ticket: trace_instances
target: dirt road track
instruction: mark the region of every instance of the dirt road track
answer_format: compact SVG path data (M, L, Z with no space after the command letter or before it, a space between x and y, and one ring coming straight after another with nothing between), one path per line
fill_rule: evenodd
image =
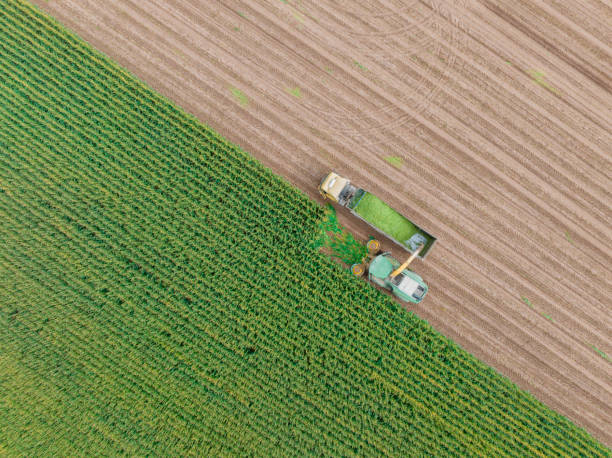
M380 196L438 237L439 242L425 262L414 266L430 284L430 294L422 306L411 308L443 333L611 447L612 443L612 362L597 354L594 347L612 356L612 194L612 48L612 9L603 1L581 0L569 6L556 0L502 2L487 0L379 0L372 2L349 0L224 1L38 0L33 2L182 107L240 145L313 197L320 177L332 168ZM368 230L346 217L340 221L365 237ZM237 88L249 99L245 105L229 89ZM384 160L390 156L401 158L399 167Z

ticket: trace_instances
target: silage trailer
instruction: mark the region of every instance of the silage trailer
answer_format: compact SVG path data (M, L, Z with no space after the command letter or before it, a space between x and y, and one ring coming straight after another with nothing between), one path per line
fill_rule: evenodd
M434 245L436 238L416 225L373 194L351 184L349 180L331 171L321 182L319 186L319 191L324 197L336 202L340 205L346 207L354 215L365 222L374 229L411 253L415 252L423 244L423 248L417 253L419 258L424 259Z

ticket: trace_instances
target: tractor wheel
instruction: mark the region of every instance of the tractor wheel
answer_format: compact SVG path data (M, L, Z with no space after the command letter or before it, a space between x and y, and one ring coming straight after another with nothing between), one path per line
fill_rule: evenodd
M374 254L372 253L377 253L380 249L380 243L377 239L372 239L367 242L367 248L369 253Z
M365 267L364 264L353 264L351 267L351 272L356 276L361 276L363 275L365 271Z

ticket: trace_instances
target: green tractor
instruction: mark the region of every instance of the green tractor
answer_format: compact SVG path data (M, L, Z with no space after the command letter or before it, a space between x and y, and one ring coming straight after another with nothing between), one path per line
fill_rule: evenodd
M367 245L368 249L368 254L361 264L355 264L350 268L354 275L360 276L364 274L367 268L368 274L368 279L373 283L390 291L401 300L414 303L418 303L422 301L428 291L428 287L420 276L414 272L407 269L408 265L418 256L419 252L423 249L424 245L420 245L402 265L387 252L380 253L380 243L376 240L370 240Z

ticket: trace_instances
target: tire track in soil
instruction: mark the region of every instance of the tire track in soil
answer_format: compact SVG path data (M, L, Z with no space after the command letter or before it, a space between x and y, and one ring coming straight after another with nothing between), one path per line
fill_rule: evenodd
M609 92L612 86L609 73L605 74L587 63L584 59L572 53L563 50L553 44L550 39L543 36L537 31L538 29L513 16L507 13L500 7L492 2L485 0L481 0L487 9L507 22L514 28L519 30L548 51L566 63L571 67L575 68L582 74L587 76L590 80Z
M431 58L411 67L413 80L401 79L393 65L374 67L381 75L368 75L336 53L353 45L337 37L338 46L313 45L313 31L302 25L286 33L286 21L270 14L263 3L239 3L240 10L256 9L271 22L267 31L232 12L228 4L191 1L191 7L206 13L181 33L166 33L149 17L113 13L137 10L136 2L115 1L101 9L90 2L61 1L39 5L156 88L257 157L313 197L319 176L334 166L439 236L440 242L426 262L416 266L432 287L426 303L413 309L463 346L602 440L611 444L612 417L605 409L610 403L612 369L588 345L610 352L611 325L607 305L610 295L610 207L605 201L610 162L605 153L611 133L579 99L599 98L599 108L609 106L609 93L578 77L577 69L564 82L570 105L538 87L523 74L491 71L490 57L506 58L476 32L486 26L503 38L512 30L492 17L475 18L471 2L463 16L466 47L446 43L445 29L456 30L454 22L444 17L436 31L422 30L426 46L456 55L453 66ZM223 64L238 47L228 34L218 34L232 15L247 30L242 45L244 65L238 69ZM404 106L408 97L398 101L395 95L417 87L434 89L455 78L451 89L439 90L425 109ZM535 169L526 175L522 162L507 162L513 148L522 147L542 164L550 163L557 181L552 186L541 182L551 175ZM367 126L373 139L371 147L405 155L417 164L398 170L383 162L364 145L360 129ZM526 126L521 113L536 114L552 123L556 133L572 139L578 150L570 153L561 142ZM494 124L508 146L495 145L499 138L467 142L463 137L484 135L469 126L494 120L502 107L507 125ZM367 29L360 38L392 53L411 52L403 47L395 48L398 28L378 35ZM320 119L323 112L311 109L318 105L336 108L347 129L341 133ZM226 89L226 81L240 82L253 102L245 109L237 106ZM527 36L521 43L528 50L511 48L524 69L539 45ZM300 103L288 97L278 82L292 77L304 86ZM585 303L565 279L578 279L594 296L595 304ZM584 234L572 234L574 245L558 242L568 221L574 226L587 225ZM593 197L599 207L582 203L563 193L573 182L579 185L582 199ZM323 84L318 81L326 72L316 73L316 54L319 62L331 62L338 71ZM493 91L470 79L476 70L500 84L501 91ZM340 212L341 222L364 238L372 231ZM187 60L157 45L171 35L179 44ZM498 105L475 115L468 107L472 100L484 102L494 99ZM574 176L570 167L582 153L593 160L597 167L582 166ZM217 47L205 47L197 36L202 29L215 34ZM309 64L309 78L290 60L306 51L312 54L299 62ZM170 17L158 2L150 7L161 24ZM567 68L567 62L555 55L546 58L557 69ZM273 64L259 45L264 42L279 59ZM520 295L528 296L538 310L531 310L521 302ZM186 2L165 7L184 12ZM447 79L436 80L437 75L447 68ZM556 320L551 323L540 314L547 312ZM303 14L304 22L322 19ZM545 190L546 199L530 195ZM148 27L132 31L138 21ZM398 132L388 136L387 123ZM534 152L535 141L546 147ZM575 264L562 266L575 256ZM375 98L379 104L362 103ZM398 2L379 2L387 7ZM265 71L276 76L269 81ZM389 186L402 192L387 192ZM336 12L342 18L347 10Z
M300 3L299 10L310 18L315 18L327 30L332 31L336 37L345 35L351 43L354 58L362 56L369 61L393 70L396 77L400 77L412 69L404 64L411 59L421 59L426 52L446 62L442 70L427 66L425 74L417 75L411 83L412 92L401 91L395 98L411 104L416 112L426 111L428 106L440 95L442 83L449 80L448 75L450 68L455 67L455 55L444 53L442 43L423 33L423 29L436 29L440 27L436 17L444 14L449 17L443 3L433 2L429 5L416 1L407 2L395 0L391 2L380 2L376 5L368 4L355 4L349 1L333 2L328 1ZM381 130L386 134L400 127L409 127L417 123L414 118L390 102L372 111L365 112L360 110L348 119L361 121L358 130L348 131L352 134L360 136L365 145L369 147L378 145L380 141L368 140L368 136L377 131ZM323 40L319 34L311 34L312 39L324 46L339 42L327 39ZM456 43L463 37L452 27L447 42ZM337 46L335 50L339 56L347 56L347 49ZM336 118L342 123L343 118L341 113L327 112L326 115ZM391 119L384 122L375 122L383 115L391 114ZM405 24L398 23L398 18L410 18L411 23ZM398 40L404 41L404 48L397 47ZM341 126L331 125L343 134ZM443 53L448 59L442 58Z

